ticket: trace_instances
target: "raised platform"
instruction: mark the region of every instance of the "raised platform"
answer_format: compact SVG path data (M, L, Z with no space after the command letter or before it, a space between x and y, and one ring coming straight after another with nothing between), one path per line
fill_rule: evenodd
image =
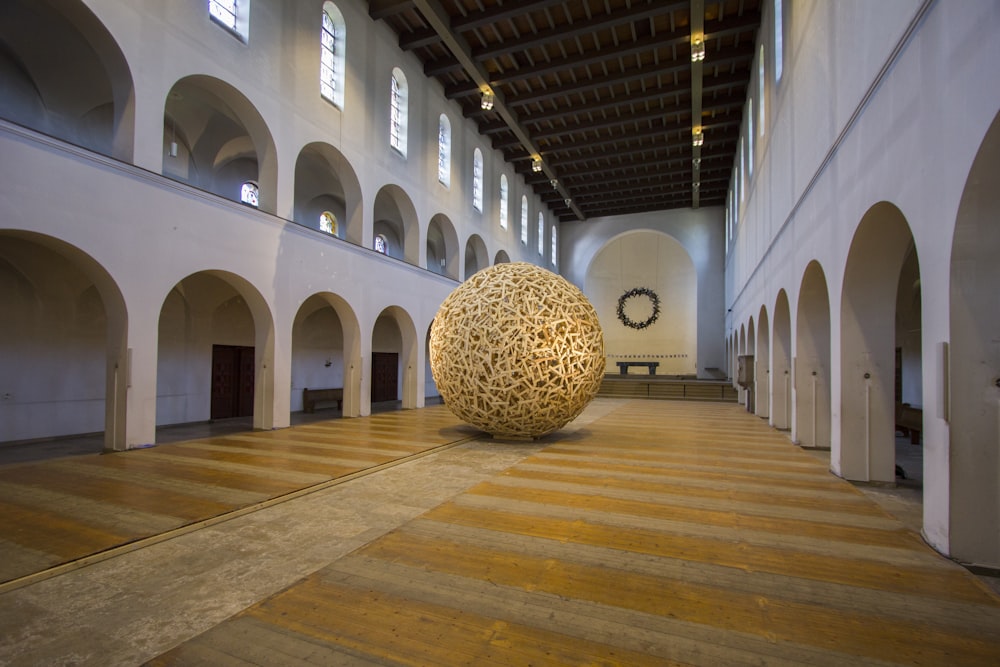
M727 381L684 378L672 376L618 375L605 375L597 395L602 397L692 400L734 402L738 400L736 389Z

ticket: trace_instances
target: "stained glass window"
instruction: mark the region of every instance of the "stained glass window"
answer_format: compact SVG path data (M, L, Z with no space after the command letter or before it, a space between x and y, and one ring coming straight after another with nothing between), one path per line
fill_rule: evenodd
M209 8L210 16L231 31L236 31L237 25L237 16L238 12L237 5L237 0L209 0L208 4Z
M474 152L473 179L473 206L478 212L483 212L483 158L482 153L478 147Z
M259 188L257 184L251 181L246 181L241 188L241 200L242 202L254 207L258 207L259 197Z

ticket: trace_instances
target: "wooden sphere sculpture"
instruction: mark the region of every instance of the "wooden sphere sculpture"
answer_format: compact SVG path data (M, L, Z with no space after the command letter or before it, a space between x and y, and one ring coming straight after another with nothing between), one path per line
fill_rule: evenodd
M502 263L478 272L449 294L438 311L430 332L430 361L433 377L446 405L461 419L499 438L537 438L560 428L581 413L599 390L605 368L603 333L595 310L582 292L559 275L528 263Z

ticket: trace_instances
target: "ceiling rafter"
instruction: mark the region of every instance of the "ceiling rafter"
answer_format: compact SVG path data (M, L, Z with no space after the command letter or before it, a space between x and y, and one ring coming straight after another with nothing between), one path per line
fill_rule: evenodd
M748 93L762 0L369 0L369 15L394 29L400 46L418 58L428 76L436 79L464 117L472 120L484 137L560 221L683 207L724 205ZM707 52L704 62L691 62L691 37L702 35ZM494 92L494 107L485 110L480 103L482 90ZM692 127L703 128L703 144L693 146ZM531 163L540 158L541 172L534 171Z

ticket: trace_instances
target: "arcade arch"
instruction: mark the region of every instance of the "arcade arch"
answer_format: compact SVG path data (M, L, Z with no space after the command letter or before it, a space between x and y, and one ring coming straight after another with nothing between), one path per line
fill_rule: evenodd
M791 323L789 303L787 294L783 288L778 294L774 308L771 363L771 387L770 424L779 430L791 429L791 414L792 381L791 374Z
M272 135L258 111L241 92L226 82L204 75L191 75L176 82L168 94L164 109L163 148L163 174L233 201L240 201L240 189L243 183L253 180L259 187L258 209L273 214L277 214L277 157Z
M418 344L415 326L411 316L400 306L391 306L384 309L379 315L373 327L372 336L371 403L400 400L404 409L419 408L417 401L418 375L417 371L418 357Z
M902 341L897 340L897 304L904 265L908 256L912 257L909 273L919 279L919 271L909 225L898 208L887 202L880 202L871 207L862 218L855 233L847 258L841 304L840 367L841 390L840 403L841 434L840 441L840 473L845 479L894 483L896 478L895 458L896 348ZM915 374L920 383L920 351L918 326L917 335ZM907 302L911 298L907 287Z
M0 116L68 142L123 161L131 161L133 157L135 94L132 75L121 49L106 28L84 3L77 0L57 2L50 0L7 0L0 6L0 77Z
M426 245L426 268L430 271L458 280L459 255L458 250L458 237L454 225L446 215L439 213L432 217L428 226Z
M338 387L343 389L342 417L351 417L360 415L360 328L356 314L346 300L333 293L313 294L303 302L295 316L292 331L290 412L303 410L302 390L306 388L321 389Z
M814 260L809 263L804 271L798 299L795 339L795 356L793 360L793 404L795 408L792 436L793 441L806 448L829 449L831 444L830 350L831 346L830 302L825 274L819 263Z
M756 399L755 414L763 418L770 418L770 398L772 390L771 383L770 340L769 321L766 306L762 306L759 312L755 356L755 393Z
M416 211L412 202L404 190L398 185L390 184L382 187L375 197L373 211L373 236L383 235L387 242L386 255L402 260L415 266L419 265L419 239L420 233Z
M207 270L188 276L177 283L165 297L159 316L157 362L157 425L252 416L254 429L273 428L274 421L274 325L270 309L256 288L240 276L225 271Z
M0 233L0 300L4 305L5 326L0 329L0 338L5 354L0 355L0 376L4 382L5 400L0 403L0 441L28 440L87 432L104 432L104 449L126 449L127 345L127 310L120 290L106 270L93 258L77 248L55 238L36 233L7 231Z
M1000 215L1000 117L998 113L985 135L967 178L958 209L951 254L950 277L950 337L945 418L949 420L950 443L948 491L950 556L962 561L1000 568L1000 433L1000 263L1000 226L996 223Z
M465 257L464 278L467 279L480 270L489 266L489 257L485 242L479 235L473 234L468 238L465 249Z
M326 143L315 142L302 147L295 164L294 197L294 221L308 227L319 228L320 215L325 211L331 211L338 222L336 236L358 245L362 244L363 234L362 193L359 181L353 169L347 160L338 150Z

